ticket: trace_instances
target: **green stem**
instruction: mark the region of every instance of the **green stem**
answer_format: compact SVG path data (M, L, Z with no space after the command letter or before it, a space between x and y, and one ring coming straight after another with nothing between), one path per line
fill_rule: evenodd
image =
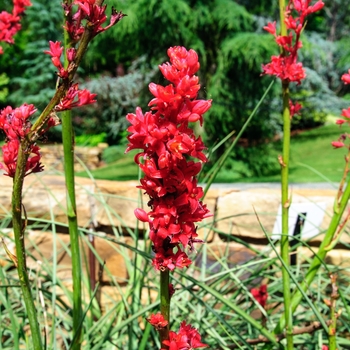
M79 241L79 235L77 217L77 212L75 190L74 163L74 148L73 144L74 136L73 132L71 111L65 111L62 118L62 134L64 158L64 170L67 193L67 212L70 241L72 265L73 293L73 337L76 339L72 349L80 349L81 333L81 329L80 324L82 316L82 307L81 296L82 292L81 283L82 278L81 273L81 263Z
M329 303L330 311L330 317L331 323L329 327L328 333L329 341L329 350L335 350L337 349L336 338L336 332L337 318L338 316L336 310L336 302L339 297L337 283L336 285L337 276L335 275L330 275L331 282L332 288L331 299Z
M72 112L69 110L63 112L62 119L62 135L64 159L64 171L67 194L67 214L70 240L72 267L73 293L73 337L74 341L70 349L77 350L81 348L81 342L82 332L81 321L83 316L82 309L82 289L81 258L79 242L79 234L77 216L77 212L75 188L74 161L74 133L72 121ZM65 51L72 46L71 40L68 33L65 30L64 35L64 45ZM65 54L65 69L68 65L68 61ZM72 2L69 0L68 4Z
M346 208L350 198L350 178L343 194L339 202L335 207L331 222L326 233L317 253L313 259L309 268L303 280L300 285L301 289L305 292L310 286L328 251L338 227L343 214ZM299 304L302 298L302 294L298 289L293 295L291 299L291 309L293 313ZM284 327L285 323L285 319L281 318L279 324L276 326L275 333L279 334Z
M291 307L291 303L290 276L288 270L290 265L289 256L289 237L288 233L289 229L288 220L290 202L288 190L289 188L289 170L290 148L290 129L291 125L289 103L289 81L282 81L283 115L283 142L282 159L280 159L281 167L281 185L282 225L281 248L281 257L284 263L282 267L283 290L284 304L284 317L286 325L286 330L287 350L293 350L293 323ZM285 0L279 0L281 31L281 36L287 36L287 29L284 21L285 17Z
M163 329L159 331L161 344L164 340L170 339L169 338L169 334L170 312L170 304L169 283L170 280L169 275L169 271L168 269L160 272L160 309L162 316L163 314L164 319L168 321L168 326ZM161 345L165 348L166 348L163 344Z
M12 219L17 259L17 269L21 288L23 297L26 307L31 333L33 348L35 350L39 350L43 349L39 324L38 322L36 309L31 291L32 288L30 284L26 266L26 258L24 234L25 234L25 221L22 220L22 192L26 165L29 154L25 151L29 143L24 139L19 147L15 177L14 176L12 199Z
M283 144L282 159L280 159L281 165L281 187L282 195L281 199L282 211L282 225L281 248L281 257L284 263L282 267L283 290L284 304L284 314L286 325L286 329L287 349L293 350L293 327L291 307L290 277L288 271L290 263L289 250L288 222L289 222L288 218L290 202L288 190L289 174L290 143L290 121L289 98L289 90L288 83L282 82L283 100Z

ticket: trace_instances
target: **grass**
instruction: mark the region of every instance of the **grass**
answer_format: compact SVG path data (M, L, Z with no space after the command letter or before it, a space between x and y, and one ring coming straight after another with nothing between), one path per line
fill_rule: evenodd
M138 179L138 172L139 170L134 161L134 157L137 151L133 151L129 153L124 155L120 159L109 164L105 166L91 171L91 175L96 179L113 180L125 181L130 180ZM86 177L91 177L88 173L84 171L77 174L77 176Z
M331 142L338 139L341 131L338 126L332 123L309 131L305 131L293 137L291 143L290 182L298 183L317 182L339 182L343 174L345 150L341 149L334 150L331 146ZM138 178L138 168L134 162L134 156L138 151L134 151L120 157L120 159L96 170L90 171L95 179L118 180L132 180ZM258 182L280 182L280 174L261 177L244 177L238 174L222 169L217 176L216 182L247 182L251 183ZM280 147L280 142L275 142L276 152L276 161L277 163L278 150ZM88 177L87 172L83 172L76 174L79 176Z
M229 350L235 348L251 350L267 349L267 344L251 345L246 339L256 339L261 335L260 326L265 322L267 331L272 332L281 315L282 300L281 265L278 255L272 253L272 245L264 248L241 241L238 237L219 230L213 222L198 224L208 230L209 235L213 229L218 236L215 241L198 247L197 260L185 271L176 271L171 277L176 291L172 299L172 329L177 330L181 319L200 329L203 342L208 344L211 349ZM83 345L81 350L122 349L155 350L160 348L157 332L144 321L151 313L158 311L159 298L157 286L158 276L151 265L152 252L149 241L142 239L142 232L119 226L112 226L113 234L107 235L102 231L96 231L81 227L79 232L82 243L90 248L97 261L103 266L106 258L101 249L101 254L89 243L88 235L93 235L113 248L113 256L120 255L128 275L119 279L105 266L106 279L102 280L96 295L90 289L88 255L83 254L84 296ZM41 326L47 338L47 349L70 349L73 325L71 316L72 300L67 277L57 273L63 267L59 265L62 251L71 256L70 245L66 244L56 230L66 225L56 221L52 209L51 219L46 221L28 216L27 230L37 232L38 241L29 235L27 247L29 255L38 256L41 262L40 268L31 268L31 281L38 308ZM347 272L348 264L344 261L338 266L324 263L308 290L307 295L295 313L295 326L300 328L313 322L330 320L329 309L324 300L329 299L331 291L329 272L338 274L339 291L340 297L336 304L339 311L337 336L338 348L350 348L350 307L350 277ZM303 133L293 138L292 153L292 176L320 181L310 170L300 165L301 161L331 176L339 176L334 166L342 166L341 150L333 150L329 143L338 137L340 128L330 125ZM24 305L20 295L18 275L9 260L5 266L0 267L0 337L0 350L23 348L31 350ZM135 151L92 173L98 178L126 180L137 178L138 168L134 162ZM327 330L322 328L317 331L295 336L295 348L308 350L321 349L322 345L327 343ZM308 246L306 242L298 241L298 264L290 268L293 275L293 288L297 289L309 267L309 259L304 252ZM266 309L262 309L250 293L252 287L257 288L262 284L268 284L269 297ZM112 224L118 213L108 205L108 198L98 193L88 192L106 213ZM41 253L38 242L52 233L52 251L48 257ZM10 232L11 213L0 216L0 235L4 236ZM237 251L237 246L246 248L250 253L245 255ZM237 216L233 214L229 219L236 220ZM46 232L47 228L52 228L52 232ZM134 203L137 208L142 203ZM346 236L349 230L345 228Z

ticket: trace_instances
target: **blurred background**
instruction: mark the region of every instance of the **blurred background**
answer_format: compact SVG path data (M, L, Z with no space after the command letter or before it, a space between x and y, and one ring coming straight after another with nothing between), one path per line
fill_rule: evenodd
M269 62L271 56L279 53L273 37L262 29L266 24L279 18L277 3L266 0L132 0L114 1L105 1L110 11L112 6L128 15L119 23L93 40L77 78L82 86L98 94L96 104L73 112L77 144L92 146L102 142L108 143L103 156L106 165L114 163L123 156L127 142L127 123L125 116L139 106L146 112L151 95L147 89L150 82L166 85L157 67L168 59L166 52L169 47L179 45L196 50L201 64L199 75L202 88L199 98L213 99L213 106L205 115L204 127L198 131L210 149L232 131L237 134L272 80L271 76L261 76L261 65ZM339 135L339 127L334 126L334 118L350 105L349 87L343 85L339 79L350 67L350 3L345 0L325 0L325 8L310 17L302 37L303 46L299 58L306 69L307 77L300 86L292 86L292 99L304 105L300 115L293 116L292 127L297 145L292 150L292 158L300 160L298 154L319 161L321 151L317 149L315 154L309 154L316 146L318 137L328 137L327 146ZM4 45L4 53L0 58L0 108L7 105L18 106L25 102L35 104L39 111L44 108L52 95L56 84L56 71L48 56L42 52L48 49L48 41L62 40L63 15L59 0L32 0L33 6L28 8L22 23L22 29L16 36L16 44L12 46ZM276 160L280 147L281 131L281 95L280 83L276 82L220 173L217 181L228 182L247 180L273 181L281 168ZM205 169L206 172L230 144L231 138L213 154ZM49 134L48 143L60 143L60 127ZM338 165L327 164L331 177ZM2 9L10 10L12 2L5 0ZM309 143L300 148L305 134ZM291 173L293 181L293 163ZM299 181L311 181L306 178Z

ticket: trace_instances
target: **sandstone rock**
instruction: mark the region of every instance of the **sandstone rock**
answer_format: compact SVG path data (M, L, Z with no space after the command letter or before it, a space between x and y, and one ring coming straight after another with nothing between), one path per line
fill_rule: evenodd
M95 169L101 166L101 161L103 149L107 147L103 143L95 147L89 147L75 146L75 164L74 166L76 171L81 171L85 170L83 165L77 160L79 159L89 170ZM56 144L52 145L42 144L40 150L42 157L42 163L45 164L45 170L54 169L59 171L63 171L63 146L60 144Z
M68 281L71 280L72 267L69 244L70 244L70 239L68 234L53 234L52 232L34 231L30 231L26 234L25 241L26 249L28 253L27 264L29 269L37 270L40 264L49 265L51 270L53 267L53 263L56 262L56 275L59 279ZM123 237L119 238L106 236L106 238L95 236L95 243L96 259L95 258L96 280L101 263L105 262L102 278L102 283L110 283L114 281L120 284L126 284L128 277L127 264L132 264L131 257L131 253L129 249L111 240L112 239L133 247L134 244L132 239ZM87 271L86 261L89 259L89 253L88 236L81 240L82 252L81 258L83 271ZM16 255L11 231L9 230L2 230L2 234L7 236L6 244L11 253ZM1 249L0 257L1 265L5 266L5 260L8 264L10 261L3 249Z
M280 190L270 189L251 189L247 190L228 194L218 199L217 214L217 230L226 234L232 234L245 239L257 239L264 240L266 237L260 225L259 220L267 233L272 233L278 211L280 204ZM327 210L321 226L321 230L327 229L330 221L329 213L332 213L333 203L336 192L329 190L312 190L294 189L292 192L292 203L326 203ZM319 242L323 239L322 234L319 236L312 239Z
M42 219L67 224L66 211L66 198L64 178L59 176L44 176L40 175L27 177L24 182L23 195L23 202L28 219ZM76 186L76 197L78 212L79 225L85 227L91 222L91 201L93 200L94 186L85 182ZM0 215L10 215L11 205L12 179L2 176L1 180L0 195L0 200L2 205L0 208Z

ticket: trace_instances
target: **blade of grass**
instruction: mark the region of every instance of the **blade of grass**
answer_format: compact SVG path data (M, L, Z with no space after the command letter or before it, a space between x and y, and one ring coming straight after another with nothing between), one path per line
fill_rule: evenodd
M265 98L272 87L275 81L275 80L276 79L272 80L270 84L250 115L242 127L237 136L232 143L224 153L219 159L214 166L214 170L211 174L211 175L203 179L203 182L207 183L204 189L204 193L202 198L204 198L209 189L211 185L215 179L219 171L224 164L229 155L234 147L235 146L245 130L256 113Z
M301 286L295 278L293 274L290 270L288 266L286 265L284 260L278 252L274 244L263 226L257 214L257 219L265 235L268 240L270 245L274 251L277 257L280 261L281 263L288 273L293 282L308 304L326 332L328 332L328 328L322 316L316 308L312 301L310 299L304 291Z

